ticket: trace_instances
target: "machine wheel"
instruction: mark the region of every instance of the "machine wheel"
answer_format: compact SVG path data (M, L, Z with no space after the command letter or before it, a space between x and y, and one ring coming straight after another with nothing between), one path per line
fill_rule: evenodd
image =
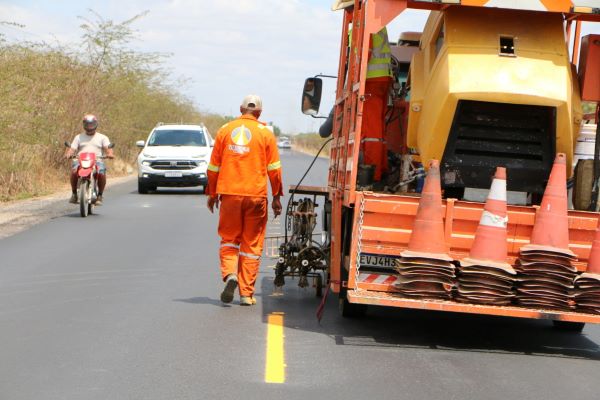
M319 273L318 274L315 278L315 284L316 292L316 296L320 298L321 297L323 296L323 280L322 275L323 274Z
M80 213L81 217L87 217L89 210L88 195L90 182L86 180L80 183L79 190L79 197Z
M147 194L149 189L147 185L143 183L139 180L138 181L138 193L141 194Z
M363 304L355 304L349 302L346 296L346 290L340 291L339 305L339 309L342 316L346 318L359 318L364 316L367 310L367 305Z
M575 175L572 199L575 210L588 210L591 202L594 176L593 165L594 159L582 159L584 160L579 160L575 168L574 176Z
M585 325L585 323L581 322L574 322L557 320L553 320L553 322L554 328L566 332L581 333Z

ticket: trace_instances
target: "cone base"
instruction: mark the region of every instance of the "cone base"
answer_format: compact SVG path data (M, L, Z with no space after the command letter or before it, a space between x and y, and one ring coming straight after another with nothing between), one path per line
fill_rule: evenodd
M509 264L496 261L488 260L483 260L467 257L459 261L460 265L465 267L472 266L481 266L500 269L512 275L516 275L516 272L513 267Z
M600 274L594 273L589 273L585 272L575 278L575 283L578 279L583 278L593 279L599 281L600 281Z
M568 249L559 248L555 247L542 245L532 244L528 244L520 248L521 253L525 252L534 251L541 251L560 254L576 260L577 258L575 253Z
M418 252L409 250L405 250L400 253L401 257L414 258L421 258L452 262L453 260L449 255L442 253L436 253Z

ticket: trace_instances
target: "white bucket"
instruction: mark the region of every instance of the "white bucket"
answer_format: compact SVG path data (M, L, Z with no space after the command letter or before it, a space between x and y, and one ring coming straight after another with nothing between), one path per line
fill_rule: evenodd
M573 161L573 165L574 167L579 159L593 159L594 155L595 142L596 132L596 124L583 124L580 129L579 135L576 142Z

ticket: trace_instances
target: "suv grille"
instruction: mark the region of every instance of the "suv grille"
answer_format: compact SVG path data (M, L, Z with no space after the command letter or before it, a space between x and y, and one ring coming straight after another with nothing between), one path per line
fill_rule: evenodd
M198 162L194 161L178 160L180 161L166 161L162 160L160 161L153 161L150 166L154 169L161 170L187 170L196 168L198 166Z

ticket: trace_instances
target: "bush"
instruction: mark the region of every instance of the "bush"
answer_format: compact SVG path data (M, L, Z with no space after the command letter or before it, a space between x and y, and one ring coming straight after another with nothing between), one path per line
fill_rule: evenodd
M2 103L0 110L0 201L48 193L67 183L69 163L63 158L65 141L71 141L75 134L82 132L81 120L84 114L93 113L99 118L99 132L105 133L116 144L115 151L118 161L108 162L111 175L124 174L134 162L138 152L134 142L145 137L158 121L170 122L205 123L212 135L229 119L220 115L204 113L196 109L191 101L181 96L174 87L167 84L167 75L160 66L164 55L132 52L126 46L134 37L131 25L140 15L120 23L107 20L92 12L93 20L84 19L83 30L83 52L36 43L7 44L0 35L0 96Z

